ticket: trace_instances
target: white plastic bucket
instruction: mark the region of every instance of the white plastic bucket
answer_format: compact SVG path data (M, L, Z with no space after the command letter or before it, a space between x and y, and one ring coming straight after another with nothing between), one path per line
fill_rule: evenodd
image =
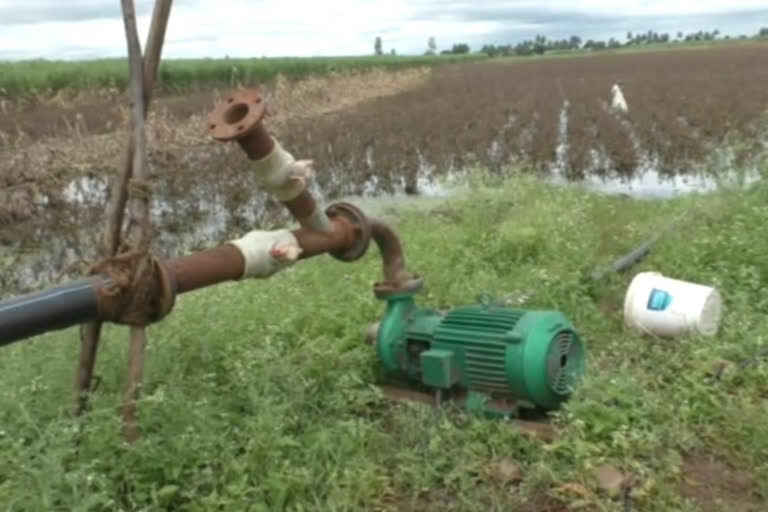
M624 317L626 325L642 333L671 338L678 337L691 333L711 337L717 334L722 314L722 299L718 289L665 277L656 272L647 272L636 275L626 293L624 305Z

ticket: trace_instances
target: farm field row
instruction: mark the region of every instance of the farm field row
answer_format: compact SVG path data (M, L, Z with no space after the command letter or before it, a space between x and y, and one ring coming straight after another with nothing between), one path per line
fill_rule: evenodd
M165 90L179 92L217 86L235 86L242 83L268 82L280 75L293 79L332 73L378 69L395 70L421 66L432 66L483 58L477 55L418 56L406 57L384 55L380 56L292 58L168 59L163 61L158 71L158 87ZM0 60L0 97L33 97L37 95L45 97L60 91L72 92L104 89L124 91L128 82L128 65L126 59L116 58L86 61L55 61L41 60L12 62Z

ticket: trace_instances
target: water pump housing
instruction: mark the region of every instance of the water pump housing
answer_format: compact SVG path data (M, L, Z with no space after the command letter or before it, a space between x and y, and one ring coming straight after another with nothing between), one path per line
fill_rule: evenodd
M516 415L520 407L555 410L568 398L585 370L585 351L582 339L562 312L554 311L539 311L510 308L489 303L461 306L445 313L418 307L410 293L387 297L387 312L378 329L376 348L380 361L389 374L407 382L433 390L446 390L462 398L467 408L508 416Z

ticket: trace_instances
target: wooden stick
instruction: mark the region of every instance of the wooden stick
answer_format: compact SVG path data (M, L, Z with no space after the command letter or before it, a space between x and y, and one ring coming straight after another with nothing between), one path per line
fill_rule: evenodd
M136 403L140 396L141 389L143 378L145 351L147 343L146 330L142 327L131 327L131 340L129 356L129 365L128 378L124 393L123 402L123 430L125 438L129 443L135 442L140 436L139 430L137 424L137 410Z
M110 257L115 255L118 249L125 208L128 196L128 185L133 173L133 161L134 145L133 134L131 134L122 161L122 173L119 179L113 179L111 200L107 207L108 222L102 240L101 253L103 257ZM144 60L144 117L148 111L159 65L166 31L173 0L156 0ZM79 416L86 410L93 376L101 329L101 323L97 322L81 326L81 352L76 379L76 398L75 415Z
M148 178L146 156L144 72L141 50L136 23L135 12L133 0L121 0L131 71L131 95L134 150L132 164L134 179L143 182ZM134 442L139 436L136 420L136 401L138 400L143 372L145 348L147 343L146 333L144 327L131 327L128 381L126 385L123 406L123 420L125 437L128 442ZM149 247L151 232L149 213L149 197L145 194L140 196L129 197L130 218L127 236L134 247L145 249Z
M100 338L102 323L90 323L82 326L80 331L81 343L81 349L77 371L76 380L76 393L75 415L79 416L83 414L88 406L89 397L94 371L97 351Z
M164 41L172 4L172 0L156 0L155 7L146 45L144 59L144 115L146 116L150 104L162 53L162 49Z
M142 183L148 179L146 155L144 71L140 44L138 36L133 0L121 0L122 4L130 62L131 73L132 135L134 149L132 157L132 178ZM148 245L149 199L146 195L128 197L130 216L127 237L136 249L145 249Z
M132 134L123 157L122 174L119 180L113 181L112 194L112 199L107 209L108 225L104 235L103 250L105 256L114 256L119 249L120 235L123 224L125 207L128 200L128 184L133 175L134 139ZM148 37L143 71L143 114L145 117L148 110L160 61L165 34L172 4L172 0L158 0L155 5L151 27Z

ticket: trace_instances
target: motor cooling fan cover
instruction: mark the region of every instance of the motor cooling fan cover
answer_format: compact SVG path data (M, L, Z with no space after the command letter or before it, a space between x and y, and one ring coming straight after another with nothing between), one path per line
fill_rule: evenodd
M517 343L510 345L507 354L507 375L515 395L545 409L555 409L570 396L585 371L585 350L582 340L565 317L560 312L528 311L521 318L515 328Z

